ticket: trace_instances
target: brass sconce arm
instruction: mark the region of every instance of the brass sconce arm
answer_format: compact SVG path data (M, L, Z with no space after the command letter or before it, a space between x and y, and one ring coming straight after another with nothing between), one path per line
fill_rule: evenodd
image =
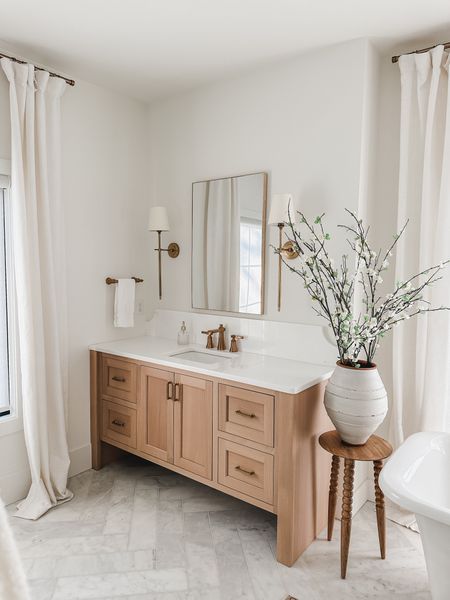
M284 222L281 222L277 225L279 229L278 262L278 300L277 307L279 312L281 308L281 299L282 277L282 257L289 260L295 259L299 256L299 252L296 250L295 245L293 241L289 240L283 244L282 239L282 235L285 224Z
M174 242L170 243L167 248L161 248L161 230L157 230L158 236L158 247L154 249L158 254L158 269L159 291L159 299L163 298L162 297L162 269L161 252L167 252L169 257L174 258L178 257L180 252L180 248L178 244Z
M296 205L293 194L289 193L273 194L271 209L268 221L270 225L277 226L279 231L279 241L277 250L278 256L278 298L277 307L279 312L281 308L282 267L282 262L284 258L289 260L297 258L299 254L299 248L292 240L288 240L283 244L282 236L284 227L287 222L295 221L296 215Z

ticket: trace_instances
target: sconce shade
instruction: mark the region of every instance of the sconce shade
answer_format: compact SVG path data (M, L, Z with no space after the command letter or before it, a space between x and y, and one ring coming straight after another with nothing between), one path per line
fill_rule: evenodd
M281 194L273 194L272 199L268 222L271 225L277 225L289 221L289 210L290 212L291 219L294 223L297 219L296 207L295 204L293 194L287 193Z
M151 207L149 214L148 231L169 231L169 222L167 210L165 207Z

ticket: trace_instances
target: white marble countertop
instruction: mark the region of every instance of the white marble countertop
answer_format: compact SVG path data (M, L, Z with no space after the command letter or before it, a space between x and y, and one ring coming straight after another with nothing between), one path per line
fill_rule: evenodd
M91 345L88 349L172 368L184 369L192 372L265 388L290 394L296 394L329 378L333 370L333 365L320 365L272 356L247 352L229 353L228 351L206 350L203 346L192 344L185 346L178 345L175 341L153 336L143 336L141 337ZM210 364L199 363L180 357L180 353L190 351L205 353Z

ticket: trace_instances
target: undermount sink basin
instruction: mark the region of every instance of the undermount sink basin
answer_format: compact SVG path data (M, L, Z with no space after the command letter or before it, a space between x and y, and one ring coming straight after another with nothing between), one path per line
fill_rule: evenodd
M194 350L187 350L171 354L171 357L187 361L191 363L199 363L199 364L212 366L214 365L219 366L223 360L227 361L232 357L226 354L221 355L205 352Z

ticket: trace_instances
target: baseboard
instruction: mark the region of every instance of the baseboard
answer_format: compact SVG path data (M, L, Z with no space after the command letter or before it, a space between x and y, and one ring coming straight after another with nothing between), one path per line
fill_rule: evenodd
M3 475L0 479L0 495L3 502L6 505L17 502L23 499L27 494L31 484L31 479L29 469L27 468L21 471L17 471Z
M26 496L31 484L31 479L28 466L20 470L0 476L0 497L5 505L17 502ZM69 470L69 478L91 468L91 445L88 444L84 446L70 451L70 458L71 462Z
M69 451L70 459L69 477L71 477L90 469L91 469L92 465L91 458L91 443L86 445Z
M352 516L355 516L356 514L364 505L370 498L371 483L369 478L365 478L357 487L354 488L353 495ZM338 500L336 510L336 517L339 521L341 517L342 503L342 486L339 487Z
M374 503L375 501L375 492L374 485L368 485L368 500Z
M356 515L357 512L362 508L369 498L370 480L366 479L354 490L352 516Z

